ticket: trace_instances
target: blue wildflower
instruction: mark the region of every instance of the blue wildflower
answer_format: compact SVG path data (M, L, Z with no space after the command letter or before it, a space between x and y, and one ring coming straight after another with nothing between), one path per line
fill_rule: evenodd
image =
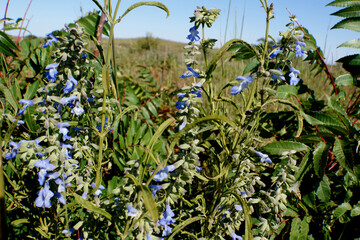
M264 154L260 152L256 151L254 151L256 155L260 157L261 158L261 162L273 163L272 162L272 161L267 154Z
M68 127L70 127L70 124L66 122L59 122L57 125L57 126L59 129L59 133L63 134L62 140L64 141L72 139L71 138L71 137L67 135L69 131L67 128Z
M35 105L33 104L35 103L31 100L28 100L22 99L18 102L21 103L25 104L26 105L22 108L18 114L19 115L23 114L24 112L27 108L27 107Z
M50 199L54 196L54 194L49 188L49 184L50 183L46 182L43 188L38 192L38 196L35 201L35 205L38 207L42 207L49 208L51 205Z
M243 209L241 205L235 205L235 209L240 212L243 210Z
M56 77L58 72L56 68L58 67L58 64L57 63L54 63L47 65L45 69L50 71L48 72L46 72L45 75L48 80L52 82L55 82L56 81Z
M23 120L19 120L15 119L16 118L12 119L12 122L15 122L17 120L17 126L19 126L25 123Z
M129 217L136 217L137 211L138 210L130 205L125 206L127 207L127 212L128 210L127 215Z
M199 32L197 30L195 26L191 27L189 30L190 34L186 37L192 42L195 41L199 41L200 39L199 35L198 37Z
M153 189L152 192L153 197L156 197L156 192L162 189L162 186L160 185L149 185L149 188Z
M62 232L63 234L68 235L73 234L71 233L75 232L75 229L73 228L69 228L71 229L64 229Z
M71 113L76 114L74 115L79 116L83 114L84 113L84 109L79 105L79 102L77 102L75 107L71 110Z
M58 42L58 38L51 34L47 34L47 37L51 38L43 45L43 48L45 48L53 43L54 43Z
M182 98L186 96L186 93L179 93L176 95L180 98Z
M108 124L108 117L105 117L104 128L104 130L108 130L108 128L111 126L107 126ZM98 125L96 127L99 132L101 131L101 127L102 126ZM111 129L108 131L112 131L112 129Z
M97 196L100 196L98 195L102 194L102 190L103 190L106 188L102 185L101 184L97 190L96 190L94 194ZM93 183L90 185L94 188L96 185L97 184Z
M195 165L195 168L197 173L201 173L202 169L201 167Z
M179 77L181 78L193 77L192 76L196 78L200 77L199 76L199 73L198 73L192 69L188 64L187 67L188 71L184 73L184 74Z
M304 53L304 50L303 52L302 47L306 47L306 44L305 43L300 41L296 41L296 56L298 57L302 57Z
M49 171L53 171L55 168L55 166L50 163L49 160L45 159L46 160L39 160L34 163L34 166L41 170L39 171L38 176L38 180L41 186L43 185L45 181L45 177L47 176L47 172Z
M201 90L199 89L196 91L192 90L191 93L194 94L199 98L201 98L202 97L201 92Z
M181 131L186 125L186 119L184 119L184 120L179 126L179 131Z
M270 55L270 59L271 57L272 59L276 57L278 54L282 52L282 47L278 47L277 45L273 45L273 48L277 48L274 50L273 51Z
M232 240L237 240L235 239L239 240L243 240L244 239L240 236L234 233L231 233Z
M8 144L13 147L12 151L10 153L6 153L5 157L7 161L8 160L16 157L18 148L20 148L21 145L19 141L19 143L11 142Z
M74 77L70 75L67 82L66 83L64 89L64 93L67 94L74 90L76 85L77 85L77 80L73 78Z
M180 110L183 109L188 106L186 103L186 101L180 101L175 103L176 108Z
M295 85L293 86L297 85L300 80L298 77L298 76L300 73L300 71L296 69L291 67L290 70L290 75L289 73L290 81L290 85Z
M61 104L64 105L69 104L71 105L73 101L78 100L78 97L74 95L71 96L62 98L60 101Z
M169 203L168 205L167 203L165 212L163 214L163 218L157 222L159 223L157 224L164 226L164 230L163 231L162 236L166 236L170 234L172 232L172 228L167 225L169 225L176 222L172 217L176 216L175 215L173 211L171 209Z
M232 87L231 91L231 95L236 95L245 89L248 88L249 84L252 83L253 79L251 76L243 77L244 76L240 76L235 79L242 82L239 83L239 86L236 85Z
M175 166L174 165L170 165L160 170L155 175L153 179L158 182L158 181L162 181L168 178L169 174L169 172L171 172L175 170ZM152 173L153 175L153 172Z

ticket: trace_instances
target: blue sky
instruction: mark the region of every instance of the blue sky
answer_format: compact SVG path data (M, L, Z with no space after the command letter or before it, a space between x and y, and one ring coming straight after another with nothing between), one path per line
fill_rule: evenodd
M221 10L221 14L211 29L206 32L207 37L219 39L220 44L224 42L226 24L229 7L229 0L159 0L170 9L170 17L166 19L166 14L158 8L150 7L143 7L136 9L127 15L115 28L115 38L131 38L142 37L149 33L158 38L180 42L187 42L186 36L190 27L189 18L197 6L216 7ZM279 31L287 30L285 26L289 21L289 14L286 8L296 15L299 22L311 32L317 40L318 45L324 50L326 40L325 56L329 63L345 55L355 53L354 49L342 48L335 47L348 40L359 38L359 33L346 30L329 30L336 23L342 19L329 15L339 9L334 7L325 7L331 0L268 0L274 3L275 17L271 22L270 33L275 39L279 38ZM54 30L63 28L64 24L72 22L87 12L98 8L91 0L64 0L58 1L52 0L33 0L26 17L29 31L34 35L42 37ZM228 29L226 35L227 40L235 37L239 38L242 21L244 15L244 26L241 39L255 44L258 39L264 36L265 28L265 15L259 0L232 0L229 14ZM15 19L23 16L30 0L10 1L7 17ZM123 12L137 0L122 0L119 13ZM7 1L0 1L0 8L4 14ZM16 35L16 31L10 34ZM116 1L112 0L115 6Z

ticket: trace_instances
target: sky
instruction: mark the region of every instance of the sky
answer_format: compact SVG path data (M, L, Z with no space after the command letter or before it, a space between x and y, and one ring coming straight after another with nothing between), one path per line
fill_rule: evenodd
M187 43L186 37L191 26L189 20L197 6L215 7L221 10L221 14L211 29L206 30L206 37L218 39L218 46L233 38L240 38L240 32L242 39L250 43L256 43L258 39L264 37L265 29L265 13L259 0L158 0L169 8L170 15L167 19L164 11L154 7L140 7L129 13L115 28L115 38L134 38L143 37L150 34L154 37L173 41ZM289 11L297 17L299 23L310 31L323 51L326 59L330 63L343 56L360 52L350 48L336 48L342 43L355 38L359 38L359 33L343 29L329 29L342 18L329 15L340 8L326 6L331 0L267 0L274 3L275 19L271 20L270 27L270 33L275 39L279 39L279 32L287 29L285 25L289 22ZM9 4L7 17L12 19L23 18L25 12L31 1L25 20L24 26L35 36L44 37L50 32L63 28L65 24L73 22L90 11L98 10L97 6L90 0L11 0ZM123 13L127 8L140 0L122 0L120 5L119 14ZM7 0L1 0L0 5L0 19L4 17ZM117 1L113 0L114 7ZM14 31L9 34L16 35ZM104 1L99 0L100 4ZM226 27L228 18L228 27Z

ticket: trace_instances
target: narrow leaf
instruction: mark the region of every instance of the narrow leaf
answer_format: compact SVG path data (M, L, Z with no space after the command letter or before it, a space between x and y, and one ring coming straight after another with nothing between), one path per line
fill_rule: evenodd
M153 221L154 222L156 223L158 220L158 210L156 204L152 195L152 193L147 186L141 186L142 196L146 209L148 210Z
M343 7L347 7L355 5L359 3L359 1L357 0L334 0L334 1L326 5L327 6Z
M163 10L167 13L167 17L169 17L169 13L170 15L168 8L163 4L159 2L153 1L141 1L143 2L138 2L132 5L124 12L120 18L120 20L124 18L129 12L138 7L143 6L152 6L157 7Z
M352 39L354 40L350 40L338 46L339 47L344 47L353 48L360 49L360 39Z
M331 29L346 29L355 31L360 32L360 17L351 17L353 18L348 18L344 19L333 26Z
M111 214L110 214L101 208L98 207L92 203L86 200L77 194L75 193L73 193L74 199L75 197L76 202L86 209L92 212L94 212L104 216L105 217L109 220L111 220Z
M188 225L192 223L198 221L206 219L204 217L196 216L198 217L194 217L184 220L186 221L181 222L181 224L176 225L176 226L173 230L171 235L169 236L168 240L172 240L177 233Z
M5 96L6 102L10 103L10 104L14 109L16 113L18 110L18 105L16 100L15 99L15 98L11 92L6 86L1 83L0 84L0 91L2 91Z
M279 141L275 142L268 144L262 148L262 150L268 153L276 155L281 155L284 153L294 151L298 152L303 151L308 151L309 149L310 148L306 145L302 143L290 141Z
M350 149L346 141L342 140L338 139L340 138L335 138L334 147L333 146L333 151L337 160L340 164L340 165L351 173L352 173L353 157Z
M345 202L346 203L343 203L336 208L335 209L333 213L335 218L340 218L342 216L348 211L352 209L351 205L349 203Z
M325 172L325 167L327 162L329 146L323 142L319 142L313 153L313 157L314 167L315 172L318 177L322 178Z
M353 17L360 17L360 5L354 5L340 10L336 12L331 14L331 15L336 16L348 18Z

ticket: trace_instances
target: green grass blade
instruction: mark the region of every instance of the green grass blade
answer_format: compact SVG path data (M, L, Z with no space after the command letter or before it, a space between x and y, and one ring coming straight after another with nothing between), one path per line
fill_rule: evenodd
M109 220L111 220L111 215L107 212L101 208L98 207L92 203L86 200L77 194L75 193L73 193L74 198L77 203L86 209L92 212L98 213L99 214L105 217Z

